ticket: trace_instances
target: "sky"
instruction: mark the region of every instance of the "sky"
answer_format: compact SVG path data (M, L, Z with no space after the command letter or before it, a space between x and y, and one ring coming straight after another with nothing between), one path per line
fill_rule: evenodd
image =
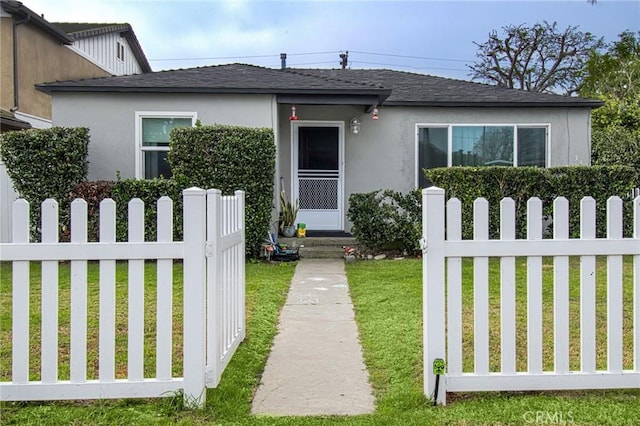
M589 32L610 42L617 40L620 33L626 30L640 31L640 0L599 0L593 5L586 0L517 0L503 1L469 0L376 1L358 0L327 1L213 0L21 0L23 4L52 22L130 23L154 71L231 63L238 62L276 68L280 67L280 53L287 52L287 66L305 68L338 68L340 64L339 54L347 51L350 68L386 68L470 80L468 64L473 64L478 49L474 42L481 43L487 40L489 33L509 25L532 25L541 21L556 22L561 30L571 26L583 32Z

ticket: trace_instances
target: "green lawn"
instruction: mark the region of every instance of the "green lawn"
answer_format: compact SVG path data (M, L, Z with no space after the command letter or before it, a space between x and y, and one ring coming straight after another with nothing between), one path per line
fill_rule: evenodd
M131 400L83 402L7 403L0 404L0 424L11 424L223 424L306 425L339 423L353 425L404 424L531 424L536 417L546 423L581 424L635 424L640 415L640 390L545 393L490 393L449 395L449 406L433 408L422 394L421 263L417 260L356 262L346 266L367 364L377 401L376 414L353 417L269 418L249 415L252 394L259 380L276 328L277 315L285 299L289 281L293 273L293 264L247 263L247 336L224 374L219 387L208 391L206 408L196 411L182 410L180 396L154 400ZM4 263L0 276L0 378L7 380L10 366L7 356L10 352L10 268ZM32 304L32 346L37 348L39 321L39 268L33 265L32 290L35 300ZM499 288L490 285L492 338L500 333L496 307ZM62 311L60 315L61 331L68 318L68 282L62 282L60 291ZM519 267L517 318L526 322L523 309L524 283L523 267ZM598 267L598 309L606 305L605 269ZM630 314L625 314L625 367L630 367ZM472 362L470 329L466 328L464 362L467 370ZM125 297L126 266L120 265L118 271L118 297ZM97 267L90 266L90 298L96 298ZM601 314L598 318L598 346L600 350L606 345L603 332L606 326ZM576 312L579 290L574 279L571 285L572 321ZM545 338L552 342L549 311L544 310ZM180 282L176 279L174 309L181 312ZM551 289L547 272L543 289L545 304L550 300ZM631 304L631 278L628 272L624 299ZM153 286L148 285L146 290L149 309L153 309ZM518 326L519 358L523 352L523 328ZM469 300L472 289L470 282L463 287L464 300ZM466 303L464 309L465 322L471 321L472 308ZM67 373L62 345L61 354L61 378ZM500 348L492 341L492 364ZM32 376L37 377L38 367L36 362L31 363ZM61 277L68 277L68 268L61 266ZM578 336L575 329L571 336L573 349ZM153 372L153 357L149 356L147 367ZM90 336L94 334L95 320L90 320ZM545 366L549 366L549 353L545 351ZM491 264L491 274L497 274L496 264ZM176 266L176 277L182 276L180 266ZM126 359L120 354L122 366L126 367ZM597 362L601 367L604 359L600 354ZM470 264L466 264L465 275L470 273ZM153 275L153 268L150 264L148 274ZM629 273L631 265L628 261L625 265ZM122 343L126 348L126 335ZM90 318L98 313L90 312Z

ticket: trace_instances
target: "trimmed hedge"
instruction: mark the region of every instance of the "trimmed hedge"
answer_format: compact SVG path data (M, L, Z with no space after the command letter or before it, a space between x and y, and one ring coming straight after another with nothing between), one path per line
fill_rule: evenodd
M68 234L69 214L69 195L74 185L86 179L88 162L89 128L79 128L53 127L48 129L36 129L10 132L0 135L0 157L5 164L9 175L18 194L30 203L32 239L37 242L40 238L40 215L41 203L49 197L59 202L59 219L62 237Z
M157 200L163 196L168 196L173 200L174 210L174 240L178 241L182 239L182 194L173 180L161 179L147 179L143 180L131 179L115 181L91 181L83 182L75 186L71 192L71 201L76 198L81 198L88 202L88 241L99 241L99 214L100 202L109 198L113 199L116 204L116 241L128 241L128 204L131 199L138 198L144 202L145 212L145 241L156 241L157 235Z
M157 200L163 196L167 196L173 200L173 230L174 240L182 240L183 211L182 192L174 180L159 178L155 179L130 179L120 180L114 183L111 198L116 202L116 241L128 241L128 202L136 197L144 202L145 222L145 241L157 241Z
M553 208L552 201L561 195L568 199L570 207L570 234L573 239L579 237L580 201L584 196L591 196L596 200L597 206L596 224L598 237L606 237L606 200L611 196L618 196L625 200L625 236L631 235L631 201L628 196L635 183L635 169L624 166L565 166L550 168L520 167L459 167L424 170L425 175L434 185L445 189L447 198L460 198L463 208L463 238L472 238L473 200L481 196L488 200L490 208L489 214L490 238L497 238L499 234L499 201L505 197L511 197L516 202L517 238L526 238L526 201L532 197L539 197L543 203L543 215L551 217Z
M464 239L471 239L473 235L473 200L483 196L489 203L489 216L490 238L499 238L499 201L510 196L516 203L517 238L526 238L526 205L529 198L538 197L543 201L543 214L551 218L554 198L563 196L568 199L570 207L570 233L572 238L579 238L580 200L586 196L592 196L597 202L596 223L598 237L606 237L606 201L611 195L623 198L625 219L624 236L632 236L632 201L628 196L634 185L635 172L633 168L622 166L569 166L545 169L530 167L459 167L425 170L425 175L434 185L445 189L447 198L459 198L462 205L462 230ZM352 233L360 243L373 250L399 249L416 252L421 233L422 204L421 191L416 190L403 194L388 190L384 191L379 190L368 193L350 195L347 217L352 223Z
M172 129L170 137L170 150L168 156L175 182L180 189L196 186L203 188L218 188L225 194L231 194L236 190L244 190L246 194L246 249L248 255L257 255L268 233L273 205L275 165L275 148L273 130L265 128L251 128L232 126L215 125Z

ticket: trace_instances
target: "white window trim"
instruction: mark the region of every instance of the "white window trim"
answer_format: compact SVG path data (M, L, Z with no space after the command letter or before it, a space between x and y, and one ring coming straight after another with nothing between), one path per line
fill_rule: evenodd
M173 118L191 118L193 127L198 119L197 112L171 111L135 111L135 179L144 179L144 167L143 162L144 160L143 151L169 151L169 147L153 147L153 149L142 147L142 119L147 118L164 118L168 117Z
M125 50L125 45L122 40L116 40L116 59L121 62L124 62ZM121 54L122 51L122 56Z
M414 164L415 168L415 186L418 187L420 179L419 150L419 133L421 128L447 128L447 151L447 167L452 167L452 127L479 127L483 126L488 127L514 127L514 165L511 167L518 167L517 162L517 128L546 128L545 163L545 168L550 166L551 128L551 123L416 123L415 128L415 145L414 156L415 160Z

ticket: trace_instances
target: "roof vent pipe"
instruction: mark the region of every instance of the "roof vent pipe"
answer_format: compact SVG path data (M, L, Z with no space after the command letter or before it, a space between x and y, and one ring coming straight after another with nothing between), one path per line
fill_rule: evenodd
M281 68L282 70L286 69L286 61L287 55L286 53L282 53L280 54L281 64Z

